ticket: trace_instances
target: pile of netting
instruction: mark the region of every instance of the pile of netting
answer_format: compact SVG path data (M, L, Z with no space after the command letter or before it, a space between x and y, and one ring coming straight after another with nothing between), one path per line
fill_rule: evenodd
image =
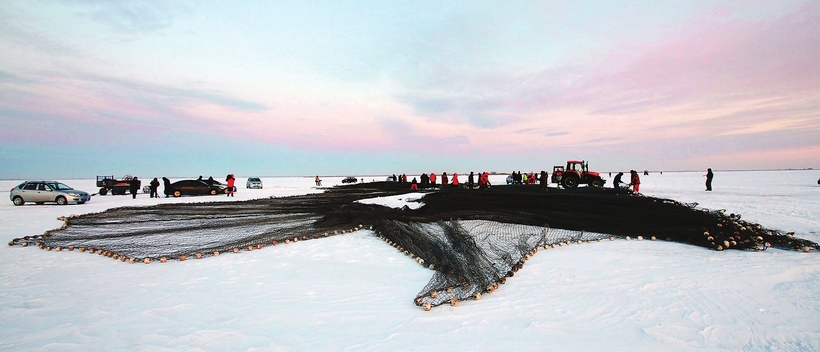
M551 189L544 193L536 186L499 186L481 190L454 188L431 190L420 200L425 205L415 210L406 207L399 209L357 202L362 199L397 195L410 192L404 183L377 182L328 189L323 193L235 202L164 204L154 206L113 208L103 212L67 217L63 226L40 235L15 238L9 245L34 246L44 249L89 252L128 262L199 258L348 233L366 228L435 273L430 282L416 297L415 304L427 309L442 304L457 304L459 300L480 299L482 294L491 293L523 267L524 263L540 249L578 242L620 238L675 241L717 250L736 249L760 251L770 247L803 251L820 250L817 243L743 220L738 215L719 210L698 209L696 204L685 204L672 200L647 197L622 189L579 188L572 190Z

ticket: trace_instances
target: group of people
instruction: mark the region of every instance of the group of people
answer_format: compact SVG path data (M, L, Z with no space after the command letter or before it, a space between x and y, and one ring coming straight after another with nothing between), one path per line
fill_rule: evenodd
M622 181L622 178L624 174L623 172L619 172L615 177L613 181L613 188L629 188L636 192L639 192L641 180L636 170L630 170L630 183L628 184Z
M437 187L439 178L435 173L422 173L419 180L414 177L410 182L410 188L414 190L421 188ZM490 187L489 176L489 172L477 173L471 171L467 179L466 187L470 189L478 188L483 189ZM440 178L440 188L457 187L461 185L458 173L454 173L448 176L447 172L442 172ZM406 174L402 174L398 176L394 174L391 179L398 182L408 183L408 179Z
M141 187L141 181L135 175L129 182L129 190L132 196L132 200L136 198L138 192ZM234 197L235 183L235 178L234 174L228 174L226 177L226 195L229 197ZM155 177L149 184L150 198L160 198L158 194L158 188L160 185L159 179ZM165 196L167 198L172 195L171 182L167 177L162 177ZM209 187L214 186L214 180L212 176L205 180L201 174L197 180L200 181L206 182Z
M628 184L622 181L623 172L619 172L615 177L613 181L613 188L619 188L630 187L634 192L639 192L640 186L640 178L638 174L635 170L630 170L630 183ZM714 174L711 168L708 168L706 174L704 175L706 178L705 187L706 185L706 191L712 191L712 183L714 176ZM645 175L649 173L645 173Z

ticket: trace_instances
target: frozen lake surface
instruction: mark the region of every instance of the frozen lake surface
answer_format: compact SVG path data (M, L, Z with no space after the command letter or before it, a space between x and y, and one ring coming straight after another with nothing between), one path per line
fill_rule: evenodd
M361 231L350 234L204 259L146 264L126 264L96 255L5 246L0 256L0 349L5 351L172 350L382 350L596 350L600 351L773 350L820 350L820 254L773 250L761 252L717 251L677 243L642 241L619 241L567 246L537 253L513 279L480 301L467 301L456 307L440 306L427 313L411 302L433 274L380 240L370 231ZM819 171L763 171L755 172L716 172L712 192L705 192L703 172L668 173L642 176L642 193L742 214L742 218L816 241L820 240L820 200ZM265 189L244 190L244 178L238 178L239 192L231 199L224 196L150 199L142 193L135 201L128 196L96 196L85 205L27 205L16 207L6 200L0 202L0 231L6 243L15 237L40 234L61 224L57 216L95 212L120 206L247 199L317 192L312 178L263 178ZM76 188L95 193L94 180L60 180ZM0 181L0 195L8 199L8 190L21 181ZM418 196L383 200L395 207ZM341 177L324 179L325 186L341 183ZM493 184L504 184L504 176L491 176Z

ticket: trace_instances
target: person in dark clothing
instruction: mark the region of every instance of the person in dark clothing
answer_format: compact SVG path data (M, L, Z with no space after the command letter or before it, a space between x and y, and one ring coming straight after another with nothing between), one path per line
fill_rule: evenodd
M212 176L211 175L207 181L207 185L210 187L208 188L212 188L214 183L214 180Z
M548 191L548 173L545 171L541 171L539 181L539 185L543 192L544 191Z
M468 185L469 189L473 189L474 187L474 172L471 171L470 175L468 177Z
M132 195L132 199L135 199L138 191L141 186L141 182L137 177L133 177L129 184L129 188L130 192Z
M425 188L429 187L430 180L429 176L425 173L424 173L420 176L421 182L420 184L421 188Z
M154 178L150 183L150 198L159 198L158 195L158 191L157 191L160 184L157 178Z
M166 198L168 198L171 194L171 184L170 180L166 177L164 177L162 178L163 182L164 192Z
M713 173L711 168L709 168L707 169L706 180L706 184L705 182L706 187L706 191L712 191L712 182L714 174Z
M624 184L621 179L623 175L623 172L619 172L615 177L613 183L613 188L622 188L620 184Z

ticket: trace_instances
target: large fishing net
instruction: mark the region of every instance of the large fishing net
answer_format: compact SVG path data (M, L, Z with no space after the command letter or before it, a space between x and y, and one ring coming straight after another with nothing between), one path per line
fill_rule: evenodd
M89 252L128 262L146 262L200 258L355 232L363 229L368 230L427 268L434 270L433 278L413 301L426 309L446 303L457 305L460 300L480 299L482 294L491 293L523 267L524 263L539 250L577 243L617 239L675 241L717 250L736 249L760 251L770 247L803 251L820 250L817 243L747 221L721 210L699 209L696 203L686 204L672 200L648 197L623 189L580 188L572 190L551 189L547 193L534 185L501 186L480 190L453 188L426 191L422 207L398 209L356 201L368 198L398 195L409 192L407 184L391 182L378 182L331 188L322 193L234 202L164 204L146 207L125 207L65 218L63 227L39 235L13 239L8 245L37 246L43 249Z

